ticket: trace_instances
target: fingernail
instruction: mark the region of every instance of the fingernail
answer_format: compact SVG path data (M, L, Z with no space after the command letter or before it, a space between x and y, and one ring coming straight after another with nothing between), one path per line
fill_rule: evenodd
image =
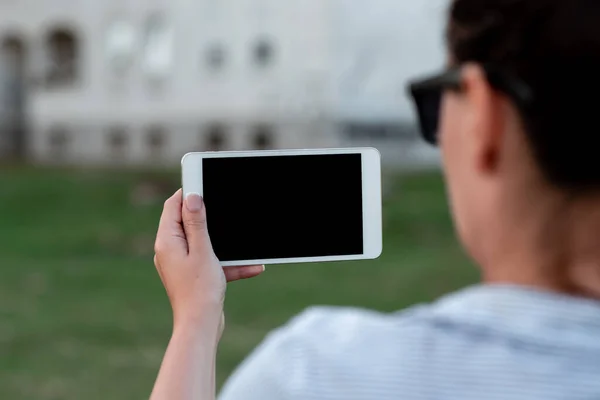
M186 197L186 202L185 200L186 208L191 212L197 212L201 210L203 201L201 196L197 193L189 193Z

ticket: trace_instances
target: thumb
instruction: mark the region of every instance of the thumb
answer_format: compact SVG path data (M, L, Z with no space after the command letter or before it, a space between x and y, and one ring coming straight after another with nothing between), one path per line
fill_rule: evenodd
M206 220L206 208L202 197L196 193L190 193L185 197L182 213L182 219L190 253L206 251L207 246L210 250L210 240L208 234Z

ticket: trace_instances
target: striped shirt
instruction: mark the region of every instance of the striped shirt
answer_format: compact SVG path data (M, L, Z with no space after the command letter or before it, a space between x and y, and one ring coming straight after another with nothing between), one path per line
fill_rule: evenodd
M383 314L355 309L313 308L296 317L286 326L270 334L230 378L222 390L220 400L324 399L337 400L395 399L420 400L428 399L503 400L600 399L600 302L555 294L514 286L475 286L449 296L429 305L418 306L399 313Z

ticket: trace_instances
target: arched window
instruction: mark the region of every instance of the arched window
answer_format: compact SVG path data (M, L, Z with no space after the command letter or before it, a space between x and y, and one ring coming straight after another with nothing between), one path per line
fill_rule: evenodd
M136 34L133 25L125 20L114 20L107 30L105 46L106 55L109 66L113 72L122 73L132 64L135 51L136 41Z
M160 14L154 14L147 19L144 30L143 55L142 66L147 77L153 80L161 80L167 77L171 72L173 60L173 32L164 15Z
M12 70L15 72L21 73L26 70L27 65L27 47L24 38L16 34L10 34L1 39L1 56L3 60L7 61Z
M46 48L48 60L46 76L46 81L49 86L66 86L74 84L79 77L79 41L74 31L66 27L59 27L49 31L46 41Z

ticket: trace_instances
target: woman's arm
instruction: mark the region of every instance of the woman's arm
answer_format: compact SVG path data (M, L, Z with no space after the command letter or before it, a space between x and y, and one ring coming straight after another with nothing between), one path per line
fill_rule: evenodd
M152 395L150 400L175 399L215 399L215 362L219 333L213 328L219 324L212 321L203 326L182 326L174 330L159 373Z
M165 203L158 230L155 248L155 264L171 303L173 314L173 333L151 396L151 400L212 400L215 396L215 358L223 327L223 306L226 282L257 276L264 271L264 266L234 267L223 270L213 251L206 225L206 211L201 196L191 195L183 202L180 190Z

